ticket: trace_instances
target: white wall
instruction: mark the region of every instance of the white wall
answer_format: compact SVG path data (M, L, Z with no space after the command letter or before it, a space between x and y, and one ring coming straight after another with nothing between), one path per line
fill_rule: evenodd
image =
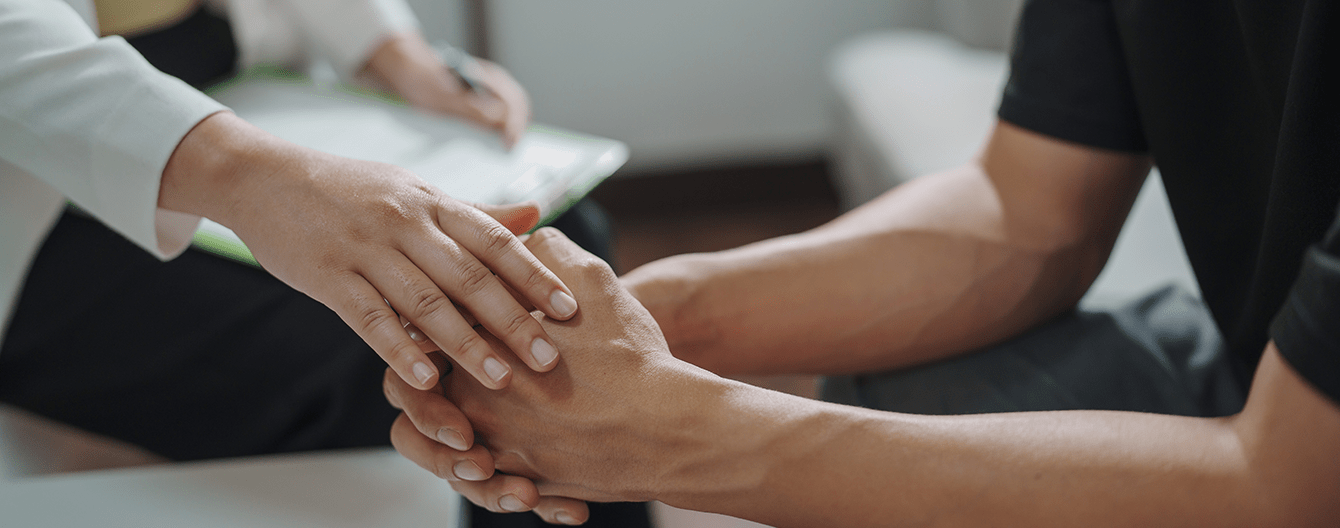
M836 44L856 34L891 26L900 21L920 22L930 16L922 1L856 0L677 0L494 0L491 4L493 57L508 68L533 94L535 120L623 140L631 146L630 170L762 159L795 159L818 155L826 145L831 117L824 61Z
M1004 39L1002 32L961 16L967 11L983 15L1011 7L1017 0L489 0L492 57L510 69L532 95L536 120L627 141L633 154L628 167L634 170L764 160L802 159L817 156L828 147L833 92L825 79L826 59L838 44L861 33L893 27L948 28L969 43L991 45ZM410 0L429 37L467 46L470 30L462 16L464 0Z
M431 41L436 40L444 40L454 45L466 48L470 37L467 21L463 19L464 7L464 0L407 0L422 24L425 36Z

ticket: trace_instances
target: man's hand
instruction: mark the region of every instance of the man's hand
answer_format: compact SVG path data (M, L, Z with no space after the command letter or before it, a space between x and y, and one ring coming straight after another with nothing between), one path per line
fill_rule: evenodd
M503 392L488 391L468 378L444 377L448 401L431 392L416 392L395 377L386 377L388 399L406 411L392 431L393 442L404 456L439 474L474 456L473 451L462 452L431 441L443 427L457 432L470 427L496 458L496 467L502 472L483 482L462 482L457 474L449 476L457 490L481 506L496 510L516 511L532 508L549 521L578 520L586 515L581 503L560 497L605 501L649 499L673 478L652 460L692 465L713 451L695 436L700 402L719 398L731 383L672 358L656 324L644 308L624 290L608 266L552 229L542 229L525 241L527 247L584 299L582 312L564 323L539 316L547 331L565 351L565 362L543 376L518 371L511 386ZM501 346L492 336L483 335L492 345ZM450 402L457 402L463 415Z
M374 51L365 69L416 108L457 116L498 132L507 146L514 145L530 121L530 104L527 94L506 70L491 62L476 59L477 71L467 72L481 81L486 89L485 93L474 93L447 70L433 48L416 32L393 35Z
M566 286L527 251L513 234L530 228L539 216L534 207L492 208L507 226L474 206L454 200L407 171L391 165L342 159L283 142L226 112L205 119L183 139L164 170L159 207L209 217L234 230L268 272L333 309L408 383L423 390L436 385L437 372L424 351L439 347L487 388L505 387L516 362L508 348L530 369L548 370L558 363L557 348L528 311L531 305L558 319L577 313L577 303ZM482 340L462 314L462 308L506 345L496 348ZM400 321L402 317L423 331L409 332Z

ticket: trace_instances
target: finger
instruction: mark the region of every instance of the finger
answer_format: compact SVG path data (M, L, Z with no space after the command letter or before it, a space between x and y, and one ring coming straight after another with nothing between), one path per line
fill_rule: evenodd
M602 260L586 251L566 237L561 231L551 227L545 227L536 231L526 240L525 245L542 264L552 269L557 273L565 273L569 269L579 265L594 265L604 267L611 275L613 270L608 270L608 265Z
M402 410L420 434L458 451L467 451L472 448L474 436L472 427L467 419L457 406L436 391L421 391L413 388L388 371L383 380L384 393L392 406Z
M359 275L351 275L339 281L344 303L332 307L344 322L372 347L375 351L402 380L418 389L427 389L435 385L439 373L425 353L400 324L398 315L387 303L384 296L364 277Z
M422 351L427 352L441 351L441 347L428 338L426 334L420 329L401 315L399 321L413 341L419 346ZM473 327L479 326L478 320L466 309L459 306L454 306L458 311L467 324ZM517 300L520 305L523 301L528 304L528 301L518 298L517 294L513 293L513 298ZM522 303L523 309L527 306Z
M439 346L431 340L416 326L403 316L399 316L399 322L409 336L418 346L420 350L426 353L440 350ZM465 313L461 315L465 318Z
M476 505L497 513L531 511L540 501L540 496L534 483L528 479L519 476L496 473L490 479L478 482L455 480L450 482L453 489Z
M537 202L533 200L519 203L503 205L496 205L476 203L472 205L495 219L515 235L521 235L533 229L540 220L540 210Z
M481 445L476 445L466 451L459 451L443 445L421 434L414 426L406 414L402 413L393 424L391 431L391 441L393 446L401 455L440 478L455 482L487 481L494 476L493 456Z
M459 101L449 105L445 111L475 123L484 128L502 133L506 125L507 111L505 102L490 94L476 94L468 91L461 95Z
M576 312L578 305L570 290L556 275L549 270L512 234L481 211L456 202L459 207L445 207L439 210L439 225L448 236L460 244L497 274L505 282L521 293L548 316L560 320L570 319Z
M463 369L485 386L494 389L505 387L510 378L510 368L464 319L454 306L446 293L417 266L403 255L395 255L384 260L382 266L363 272L397 311L421 330ZM454 258L450 256L444 260L467 261L471 267L459 273L439 269L436 275L461 280L462 276L473 277L466 281L496 281L489 272L458 248L454 248ZM507 296L501 287L497 287L499 296ZM408 333L401 329L401 333L408 341ZM505 300L515 306L509 295ZM415 352L423 354L416 343ZM532 332L543 333L539 328Z
M531 369L542 372L552 369L558 360L558 351L540 324L517 302L499 279L473 257L458 250L447 258L443 258L443 248L452 244L443 234L437 244L416 241L404 248L421 270L431 276L451 279L434 281L446 295L465 308L492 334L497 337ZM404 314L440 345L445 345L434 336L430 321L420 318L431 315L411 312ZM493 363L487 356L483 361L485 373L495 381L501 382L506 365ZM517 243L517 247L524 251L524 247Z
M562 497L546 496L541 496L538 505L532 510L547 523L567 525L577 525L585 523L589 518L589 508L584 501Z
M508 144L509 148L516 143L524 132L530 121L530 100L524 89L505 69L493 63L483 60L479 61L482 76L489 87L503 103L506 113L501 128L504 140Z

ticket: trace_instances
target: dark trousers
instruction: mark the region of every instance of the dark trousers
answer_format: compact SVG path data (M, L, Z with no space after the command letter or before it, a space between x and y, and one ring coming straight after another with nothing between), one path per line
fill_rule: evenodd
M329 309L257 269L191 250L170 262L162 263L96 221L67 212L47 238L31 268L0 351L0 400L52 419L134 444L176 461L366 446L389 446L389 427L398 413L386 403L380 386L385 363ZM199 88L229 75L235 69L236 51L227 21L200 10L176 25L128 41L156 67ZM579 203L552 224L588 251L610 261L611 227L601 208L588 200ZM644 504L593 504L590 527L649 527ZM495 514L473 507L473 524L480 527L540 525L532 514Z
M1194 416L1223 416L1239 412L1245 401L1246 387L1235 377L1225 355L1222 339L1207 309L1200 300L1181 290L1165 287L1111 311L1073 311L999 345L952 359L897 371L825 378L821 394L828 401L876 409L917 414L965 414L1051 410L1118 410Z
M161 262L95 220L67 212L45 241L30 270L0 351L0 400L57 421L125 441L174 460L192 460L314 450L389 445L389 428L397 413L385 400L380 386L385 364L334 312L260 270L191 249L173 261ZM609 235L604 215L593 203L583 202L553 224L583 246L608 257ZM592 505L593 526L649 526L643 504ZM530 514L495 515L475 508L476 526L538 526L538 518Z

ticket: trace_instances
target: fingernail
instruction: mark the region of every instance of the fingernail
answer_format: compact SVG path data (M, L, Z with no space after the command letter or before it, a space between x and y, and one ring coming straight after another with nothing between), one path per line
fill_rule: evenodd
M566 512L559 511L561 512L556 513L555 516L556 521L562 524L569 525L577 525L578 523L575 518L570 515Z
M413 365L412 369L412 373L419 382L424 385L428 385L434 374L433 369L425 363L420 362Z
M444 427L439 429L437 436L439 442L459 451L465 451L469 449L469 446L461 433L451 428Z
M453 466L453 473L458 478L469 481L482 481L487 479L487 477L480 467L470 460L464 460Z
M409 323L405 328L408 332L409 337L416 342L421 343L427 340L426 336L415 326Z
M509 494L504 496L500 499L499 504L503 509L512 512L519 512L526 511L529 509L519 498L514 495Z
M577 310L577 304L574 298L563 291L559 290L550 295L550 301L552 308L558 316L565 318L572 316Z
M483 368L487 376L495 382L499 382L508 374L509 370L501 361L493 357L489 357L483 361Z
M542 338L537 338L532 342L531 352L536 362L541 366L547 366L556 361L558 355L554 346Z

